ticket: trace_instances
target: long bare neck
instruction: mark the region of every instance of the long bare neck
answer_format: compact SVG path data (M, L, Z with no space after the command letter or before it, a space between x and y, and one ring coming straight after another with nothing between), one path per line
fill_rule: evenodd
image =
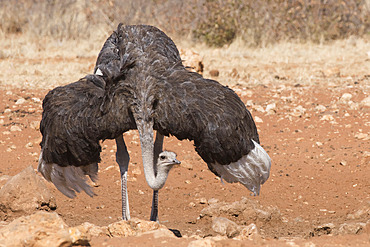
M156 172L156 165L154 161L154 152L153 133L153 122L149 120L150 121L145 121L142 119L137 119L137 127L139 132L141 144L143 165L145 177L148 184L153 190L157 190L161 189L164 185L166 181L168 175L168 171L166 169L160 168ZM156 149L156 153L158 152Z

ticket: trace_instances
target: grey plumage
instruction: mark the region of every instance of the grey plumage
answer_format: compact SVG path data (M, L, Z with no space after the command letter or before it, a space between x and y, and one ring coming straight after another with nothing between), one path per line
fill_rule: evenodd
M133 26L119 25L116 31L108 38L99 54L94 71L96 75L90 75L75 83L54 89L45 98L43 105L44 111L40 129L43 135L42 148L39 167L45 178L54 183L61 191L60 186L68 188L66 196L74 196L74 192L83 190L92 196L92 192L85 186L86 181L76 180L76 176L84 179L82 175L88 175L95 180L100 150L99 140L116 139L117 147L117 161L121 169L123 205L123 218L128 219L129 215L126 185L129 157L121 134L130 129L138 129L140 138L145 177L150 187L154 190L153 205L159 189L164 185L165 180L156 175L156 159L162 150L163 136L174 135L180 140L185 139L193 140L196 150L213 173L229 182L240 182L255 194L259 194L260 186L268 179L271 162L269 157L260 145L256 126L250 113L237 95L230 88L223 86L216 81L207 79L196 73L187 71L183 65L178 51L172 40L157 28L145 25ZM157 220L157 210L152 211L151 220ZM61 170L51 168L56 164L61 167L66 167ZM157 137L154 144L153 130L157 130ZM52 179L52 171L58 179Z
M259 144L259 137L252 116L238 96L229 88L222 85L216 81L207 79L196 73L187 71L178 57L173 55L178 53L173 50L173 42L161 32L150 32L157 35L147 35L147 26L119 26L116 32L116 42L121 59L125 58L134 57L135 63L125 81L120 82L113 92L112 97L123 97L128 100L129 106L138 128L141 139L144 164L148 163L147 167L152 167L152 162L149 157L153 155L153 129L165 136L174 135L180 140L185 139L194 140L195 149L207 164L211 171L220 177L224 176L228 182L240 182L256 194L259 194L260 187L268 178L271 162L267 154ZM227 165L237 162L252 151L258 149L263 151L257 153L263 156L256 164L244 164L250 171L238 171L234 173L235 169L228 169L232 173L220 174L224 169L216 169L220 165ZM244 180L257 176L252 187ZM171 47L165 52L161 52L167 47ZM230 179L234 175L240 179ZM147 177L148 184L154 189L150 182ZM251 165L255 168L249 169Z

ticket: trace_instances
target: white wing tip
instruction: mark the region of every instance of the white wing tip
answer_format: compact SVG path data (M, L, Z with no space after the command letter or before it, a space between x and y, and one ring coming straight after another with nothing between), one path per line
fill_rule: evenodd
M212 166L223 179L230 183L238 182L242 184L251 191L255 195L259 195L261 185L265 183L269 177L271 165L271 160L269 156L265 150L257 143L253 141L255 145L255 149L251 150L249 154L244 156L237 161L229 164L228 165L212 164Z

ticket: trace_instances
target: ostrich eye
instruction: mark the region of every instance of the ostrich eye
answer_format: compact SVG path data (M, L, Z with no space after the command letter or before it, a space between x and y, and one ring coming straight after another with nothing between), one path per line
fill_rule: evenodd
M160 158L161 160L165 160L163 159L167 158L163 155L161 155Z

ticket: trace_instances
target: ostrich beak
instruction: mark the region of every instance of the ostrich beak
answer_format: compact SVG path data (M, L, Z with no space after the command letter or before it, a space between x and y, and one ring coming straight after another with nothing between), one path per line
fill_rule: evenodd
M179 166L181 163L179 160L175 159L173 161L174 166L172 167L179 167Z

